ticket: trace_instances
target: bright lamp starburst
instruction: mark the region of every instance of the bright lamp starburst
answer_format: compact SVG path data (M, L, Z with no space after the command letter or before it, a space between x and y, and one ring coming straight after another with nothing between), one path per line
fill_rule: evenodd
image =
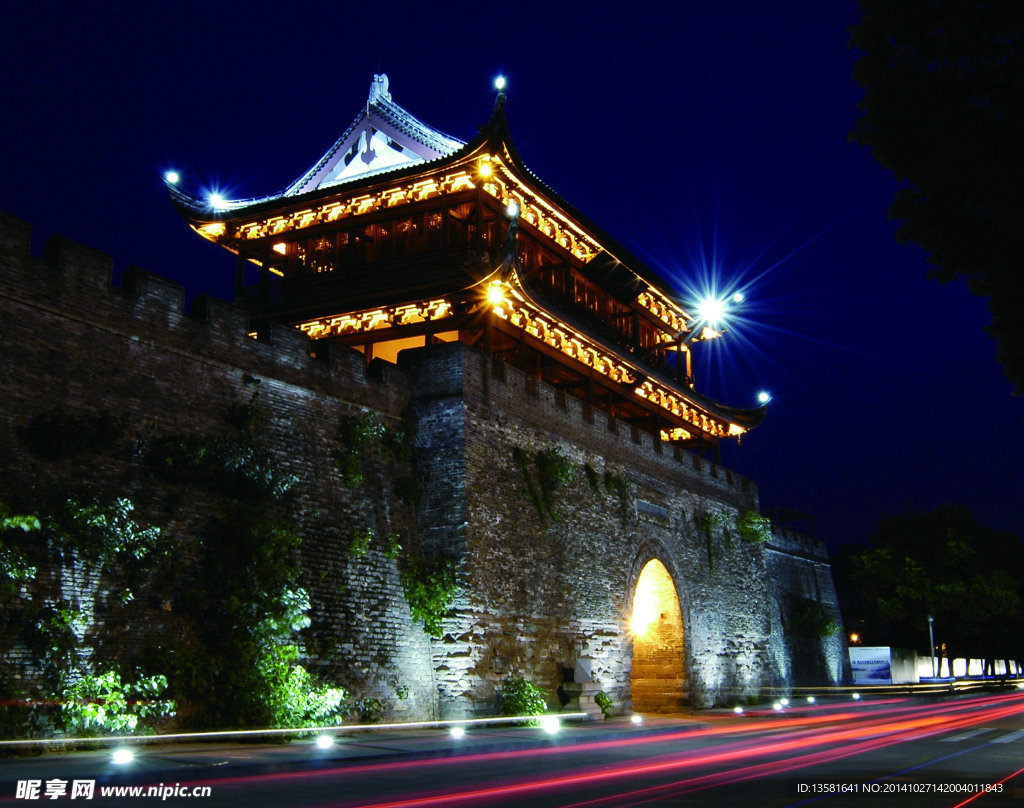
M706 298L697 304L697 312L701 320L709 325L714 326L720 322L724 317L726 312L726 307L724 301L714 298Z

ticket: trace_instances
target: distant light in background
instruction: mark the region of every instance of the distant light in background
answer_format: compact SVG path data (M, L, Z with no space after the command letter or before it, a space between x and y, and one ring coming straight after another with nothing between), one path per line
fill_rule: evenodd
M519 214L519 205L513 202L507 205L505 209L506 216L511 219L516 219Z
M500 91L504 90L506 84L506 80L504 76L499 75L495 80L494 83L495 88Z
M170 170L164 173L164 177L165 181L170 184L177 184L180 180L180 175L177 171Z
M219 193L213 193L208 196L208 202L211 207L217 210L221 210L227 207L225 199Z
M758 402L762 404L768 404L771 400L771 395L766 391L762 391L758 393L757 398Z

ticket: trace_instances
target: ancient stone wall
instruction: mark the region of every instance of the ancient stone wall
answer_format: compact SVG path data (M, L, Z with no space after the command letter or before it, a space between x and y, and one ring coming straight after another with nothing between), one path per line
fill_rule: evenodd
M224 429L224 410L257 394L267 442L285 471L299 477L292 491L296 527L303 538L300 561L314 608L308 649L311 666L325 677L350 688L357 697L378 697L389 709L415 717L429 717L435 713L435 689L426 635L413 621L402 593L396 561L385 556L379 539L393 529L415 544L415 512L390 489L399 472L382 461L370 465L364 485L350 490L339 482L332 454L340 418L370 410L386 423L397 423L409 399L408 379L392 365L368 378L360 355L347 350L311 358L307 338L297 330L273 324L251 339L246 313L215 299L201 298L185 313L182 287L137 269L126 271L122 289L112 288L109 257L60 238L49 239L42 259L28 253L30 229L24 222L0 216L0 394L0 452L4 469L0 500L13 506L38 500L56 487L89 489L132 499L139 521L160 526L186 544L195 540L218 505L218 499L195 487L185 489L186 507L169 508L167 486L139 459L146 441L156 434L208 435ZM24 432L32 417L59 407L71 415L101 411L125 418L126 434L114 447L53 462L37 457L25 447ZM164 642L180 633L169 592L154 609L141 602L117 635L100 619L86 627L88 645L100 646L107 658L126 660L147 644ZM104 598L117 588L116 581L106 581L100 592L67 591L89 614L106 611ZM372 529L377 539L364 556L357 558L348 550L355 529ZM2 649L30 680L34 671L23 647ZM397 687L408 689L408 698L396 699Z
M772 595L772 640L769 648L774 680L795 686L820 686L824 684L838 684L850 680L851 674L844 628L824 541L775 525L772 539L766 547L766 567Z
M753 694L772 684L768 677L769 601L762 548L742 541L729 526L740 511L757 509L756 488L750 481L684 452L677 454L581 402L457 343L401 355L400 363L413 377L413 407L423 424L464 423L465 441L451 448L441 480L454 473L464 478L465 499L451 499L453 509L465 508L465 517L451 518L443 509L436 512L437 524L420 523L421 536L443 532L452 547L465 548L465 593L434 652L443 715L486 713L494 710L501 681L509 675L524 675L553 695L577 658L592 659L595 676L620 708L629 708L632 643L628 625L636 582L645 563L656 557L672 572L683 615L691 703L704 706ZM556 448L576 466L573 480L550 493L549 513L543 504L536 455ZM622 497L615 481L628 481L629 491ZM448 501L448 489L433 501Z
M785 637L789 593L813 596L831 610L835 600L828 569L815 559L811 579L803 555L743 540L735 528L738 514L758 508L754 483L682 450L673 449L561 392L456 342L402 352L397 366L375 360L367 373L361 353L317 347L315 359L306 336L286 326L263 326L253 335L245 312L214 299L198 298L186 314L182 287L137 269L127 270L121 288L112 288L110 258L55 236L41 258L29 254L29 225L0 214L0 453L4 467L0 501L18 505L60 485L83 484L134 500L139 518L191 542L220 505L212 493L188 488L173 495L141 458L152 435L213 433L224 428L224 411L257 395L266 441L280 465L299 480L288 496L301 542L300 560L313 609L305 650L313 670L361 695L379 698L394 717L493 715L504 679L522 674L546 692L553 707L576 660L591 660L594 677L621 711L631 708L632 637L629 624L637 582L646 563L658 559L670 573L682 617L686 699L695 706L730 703L786 681L803 662L798 645ZM404 599L397 560L388 554L382 538L391 532L425 557L458 560L461 593L439 639L429 640ZM146 600L117 628L108 622L102 605L118 581L66 585L69 594L92 602L90 638L111 659L131 658L133 649L179 631L171 595ZM60 407L69 413L108 412L124 418L126 434L111 448L52 462L27 451L23 432L34 416ZM339 421L365 412L394 427L404 418L416 428L413 458L377 457L363 464L366 479L356 488L342 484L335 462ZM33 661L22 647L0 640L0 652L31 678ZM562 458L565 479L545 482L540 456ZM414 475L423 494L414 504L399 494L397 482ZM372 531L375 538L364 555L350 550L354 531ZM838 663L828 655L829 676Z

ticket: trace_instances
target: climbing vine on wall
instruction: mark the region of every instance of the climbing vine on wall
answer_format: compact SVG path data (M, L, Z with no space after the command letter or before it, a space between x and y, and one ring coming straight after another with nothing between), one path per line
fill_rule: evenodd
M436 559L428 561L418 556L410 555L403 560L401 567L401 580L404 594L414 619L421 621L427 634L436 638L441 636L443 627L442 620L454 604L459 588L457 577L457 563L451 559Z
M52 496L37 514L14 515L0 503L0 593L15 598L4 612L4 634L27 647L42 675L35 684L18 692L12 684L17 677L4 664L0 665L0 679L6 680L8 693L22 698L0 706L0 735L29 737L56 733L77 735L141 730L140 721L155 721L173 714L174 703L159 697L167 684L163 678L132 673L127 677L108 663L96 662L86 639L92 608L52 594L50 575L55 562L59 569L78 568L85 577L95 579L116 573L121 585L112 601L123 604L132 600L131 583L138 582L171 552L171 545L157 527L141 527L132 519L133 504L123 497L107 502L81 491L74 495ZM41 578L38 573L45 566L49 573Z
M625 472L614 472L609 470L605 472L604 480L606 489L610 492L614 492L619 502L619 512L624 526L628 524L633 510L635 499L635 485Z
M296 554L301 541L295 523L295 505L287 496L298 479L282 469L263 438L264 420L256 393L248 402L234 404L223 413L229 429L209 435L156 435L148 441L145 454L148 463L165 478L181 484L201 485L220 494L224 500L195 543L199 556L175 603L175 610L186 616L196 632L193 640L150 649L150 664L167 672L171 689L191 706L184 720L196 727L243 726L288 726L341 720L351 706L345 690L320 683L298 661L297 633L309 626L310 596L299 583L300 571Z
M810 598L799 596L792 596L788 605L788 629L799 637L800 636L822 639L835 635L839 630L839 624L826 610L822 604Z
M155 431L142 443L141 452L147 463L168 482L207 486L228 497L254 501L280 500L297 481L297 477L282 470L262 437L263 419L259 404L258 393L254 393L248 403L234 403L223 415L233 429L219 434L198 435L192 434L165 434Z
M554 492L564 486L571 484L577 473L577 465L563 454L559 446L538 451L532 462L526 451L516 446L513 451L513 459L523 479L526 495L534 503L542 522L560 520L554 508Z
M714 533L718 527L725 524L728 518L725 513L717 511L706 511L694 514L694 523L705 539L709 571L714 572L719 551L716 546Z
M457 578L457 563L450 559L426 559L418 549L403 546L401 534L390 529L383 537L379 549L384 557L398 562L402 590L413 618L421 622L427 634L436 638L442 634L443 619L454 605L459 589ZM338 448L335 453L335 463L344 484L349 487L357 487L365 482L364 463L387 456L400 461L414 461L413 445L414 433L407 412L395 428L386 428L373 412L365 411L359 415L342 417L337 434ZM414 474L398 476L395 481L395 494L401 499L415 506L423 494ZM371 528L359 527L354 530L348 551L354 558L363 559L373 546L375 534ZM389 495L382 489L380 497Z
M340 420L337 435L338 447L334 454L335 464L344 485L353 489L363 484L365 476L361 466L364 455L375 451L379 448L386 432L384 425L370 411L364 411L358 416L345 416Z

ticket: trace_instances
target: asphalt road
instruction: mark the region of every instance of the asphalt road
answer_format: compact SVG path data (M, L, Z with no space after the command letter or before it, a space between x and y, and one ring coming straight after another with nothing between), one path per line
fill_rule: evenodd
M641 729L625 723L565 728L554 737L526 727L471 731L460 742L437 730L390 735L379 733L347 739L324 751L305 741L282 746L183 746L143 749L133 767L112 774L105 751L0 762L0 803L29 804L24 786L19 800L17 781L39 780L38 800L77 803L84 795L72 799L71 790L75 778L97 779L91 805L194 804L245 808L307 806L343 808L428 808L432 806L585 806L599 808L640 805L693 806L899 806L946 808L969 805L987 808L1024 804L1024 691L929 701L896 698L805 706L782 714L771 711L741 716L707 715L648 721ZM155 796L101 796L100 787L130 787L137 784L164 786ZM67 793L46 800L47 782L67 777ZM209 787L209 797L191 797L193 790Z

